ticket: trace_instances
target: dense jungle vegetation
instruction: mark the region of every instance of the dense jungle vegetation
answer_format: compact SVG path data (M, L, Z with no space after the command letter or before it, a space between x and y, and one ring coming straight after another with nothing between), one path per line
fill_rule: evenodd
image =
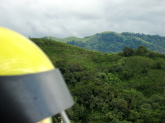
M37 44L49 57L55 66L56 67L60 68L61 71L72 94L75 101L75 105L71 108L67 110L67 113L72 122L73 123L165 123L165 55L152 51L148 50L145 46L140 46L135 49L128 47L123 48L122 52L117 53L113 54L97 52L84 49L74 46L67 44L46 39L40 39L32 38L31 40ZM52 119L57 122L58 120L56 116Z
M141 45L146 47L150 50L155 51L160 53L165 54L165 37L157 35L152 35L146 34L125 32L121 33L112 32L108 31L109 32L104 32L82 38L73 37L73 36L62 39L57 38L48 36L42 38L49 39L64 42L68 44L69 44L87 49L107 53L117 53L122 51L125 46L126 48L126 46L131 48L136 49Z

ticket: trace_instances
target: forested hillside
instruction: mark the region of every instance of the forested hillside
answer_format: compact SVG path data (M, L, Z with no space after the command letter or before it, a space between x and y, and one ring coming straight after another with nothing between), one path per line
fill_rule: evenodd
M152 35L136 33L123 32L123 33L108 32L104 32L102 33L98 33L94 35L88 36L83 38L71 37L66 38L62 39L51 37L43 37L46 39L56 40L58 41L65 42L65 43L88 49L101 52L108 53L116 53L121 52L124 47L129 47L135 49L136 49L141 45L145 46L146 47L150 50L155 51L160 53L165 54L165 37L164 37L157 35Z
M46 39L34 39L30 39L35 42L49 57L53 63L56 67L60 68L68 86L72 94L75 101L75 105L70 109L67 110L67 114L72 121L72 123L165 123L165 55L154 52L149 50L144 46L140 46L135 49L128 47L123 48L121 52L114 54L103 53L87 50L67 44ZM105 35L112 35L112 37L117 38L115 33L108 33L103 36L107 41L111 40ZM134 40L142 40L135 37L134 36ZM54 122L59 120L55 117L54 118ZM102 39L99 40L101 43ZM123 33L122 35L127 35Z

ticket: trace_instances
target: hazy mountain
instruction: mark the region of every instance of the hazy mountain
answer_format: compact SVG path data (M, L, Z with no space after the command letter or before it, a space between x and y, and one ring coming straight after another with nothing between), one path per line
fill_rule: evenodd
M135 49L142 45L146 47L150 50L165 54L165 37L164 37L157 35L152 35L136 33L122 32L124 33L106 32L101 32L103 33L98 33L94 35L89 36L82 38L73 37L69 37L61 39L53 37L49 37L49 36L42 38L49 39L59 41L69 44L73 45L87 49L101 52L108 53L114 53L121 52L124 47L129 47Z

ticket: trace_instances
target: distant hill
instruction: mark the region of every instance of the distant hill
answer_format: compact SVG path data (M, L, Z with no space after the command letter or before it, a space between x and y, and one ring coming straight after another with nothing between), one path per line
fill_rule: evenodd
M42 38L44 39L48 39L62 42L67 43L67 42L75 40L73 41L83 41L85 39L83 38L79 38L72 36L65 38L62 39L54 37L49 36L45 36L45 37Z
M34 38L30 39L39 46L48 56L52 62L56 67L60 69L72 94L75 101L75 105L71 108L66 111L69 117L72 121L72 123L165 123L165 55L148 50L145 46L141 46L136 49L134 49L127 47L124 48L123 52L113 54L97 52L85 49L67 44L59 42L46 39L38 39ZM58 119L58 116L56 116L52 119ZM120 34L121 38L123 36Z
M82 38L73 37L69 37L61 39L48 36L42 38L47 39L49 39L58 41L73 45L87 49L101 52L108 53L114 53L121 52L124 47L129 47L135 49L139 47L141 45L146 47L150 50L152 50L160 53L165 54L165 37L164 37L157 35L152 35L136 33L122 32L124 33L108 32L101 32L103 33L98 33L94 35L89 36Z

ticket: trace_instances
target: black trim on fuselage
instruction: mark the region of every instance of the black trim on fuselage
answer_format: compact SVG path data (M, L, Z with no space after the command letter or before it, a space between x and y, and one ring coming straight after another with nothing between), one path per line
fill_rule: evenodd
M56 114L72 106L73 104L73 100L60 72L57 68L53 70L34 74L21 75L11 76L0 76L0 118L1 122L6 123L34 123L45 118Z

